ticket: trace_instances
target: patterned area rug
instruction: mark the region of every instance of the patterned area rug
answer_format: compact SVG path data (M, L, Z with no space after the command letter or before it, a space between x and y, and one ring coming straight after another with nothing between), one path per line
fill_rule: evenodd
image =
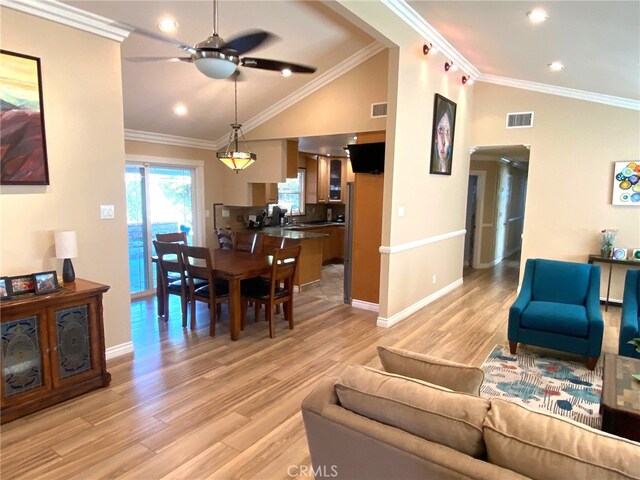
M602 384L603 367L599 364L594 371L588 370L583 364L550 356L528 352L519 345L517 355L511 355L507 346L497 345L481 366L486 375L481 390L481 396L487 398L502 398L535 409L562 416L595 428L601 429L601 417L599 413Z

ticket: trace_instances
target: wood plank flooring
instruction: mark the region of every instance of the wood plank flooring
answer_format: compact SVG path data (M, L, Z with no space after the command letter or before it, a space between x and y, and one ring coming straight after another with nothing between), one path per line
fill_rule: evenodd
M281 316L277 316L276 337L269 340L267 324L261 319L255 323L250 319L238 342L229 341L226 306L215 338L208 337L208 317L205 305L199 306L197 331L182 330L177 299L172 299L169 324L157 319L152 300L132 303L132 325L135 353L108 362L113 379L109 387L1 426L1 479L286 479L300 470L294 466L311 464L299 407L302 400L323 376L338 374L347 364L356 363L379 367L375 346L391 345L479 366L495 344L506 343L507 312L516 295L518 264L507 260L492 270L469 271L462 286L390 329L376 327L376 314L303 293L295 297L295 329L290 332ZM605 316L604 352L616 352L620 309L611 306Z

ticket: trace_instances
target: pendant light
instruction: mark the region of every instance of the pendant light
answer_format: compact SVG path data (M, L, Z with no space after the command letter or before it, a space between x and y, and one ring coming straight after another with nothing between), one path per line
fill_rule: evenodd
M241 129L242 125L238 124L237 113L237 75L234 79L235 121L231 124L232 130L230 134L228 143L225 152L218 152L216 156L221 161L228 167L232 169L237 173L254 163L257 158L255 154L251 152ZM239 140L239 135L241 136L245 151L240 151L238 146Z

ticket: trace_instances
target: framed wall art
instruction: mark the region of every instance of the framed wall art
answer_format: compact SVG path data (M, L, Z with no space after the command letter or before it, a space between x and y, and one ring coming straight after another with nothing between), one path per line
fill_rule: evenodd
M612 204L615 205L640 206L640 161L636 162L615 162L613 185Z
M9 299L12 297L12 293L11 282L8 277L0 277L0 301Z
M435 94L432 134L432 142L430 166L430 174L451 175L456 113L457 104L439 94Z
M41 75L39 58L12 52L0 49L0 143L2 147L0 155L0 185L49 185L49 179L44 119Z

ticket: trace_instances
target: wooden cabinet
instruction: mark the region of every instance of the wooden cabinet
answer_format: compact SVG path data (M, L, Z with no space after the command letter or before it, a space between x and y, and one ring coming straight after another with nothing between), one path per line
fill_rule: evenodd
M278 183L252 183L252 206L265 206L269 204L278 204Z
M0 367L2 374L0 390L1 424L109 384L111 377L106 368L102 307L102 294L108 290L108 286L76 278L74 283L64 285L60 292L41 296L30 294L3 302L0 306L0 320L2 339L2 353L0 357Z
M286 165L286 178L297 178L298 170L298 142L293 140L286 140L286 156L287 160Z
M327 236L322 238L322 264L324 265L332 263L344 263L344 243L345 227L338 225L328 225L305 229L305 231L309 231L327 234Z
M318 155L316 159L307 156L307 168L306 199L307 203L319 204L326 203L344 203L344 197L346 189L348 159L344 158L333 158Z

